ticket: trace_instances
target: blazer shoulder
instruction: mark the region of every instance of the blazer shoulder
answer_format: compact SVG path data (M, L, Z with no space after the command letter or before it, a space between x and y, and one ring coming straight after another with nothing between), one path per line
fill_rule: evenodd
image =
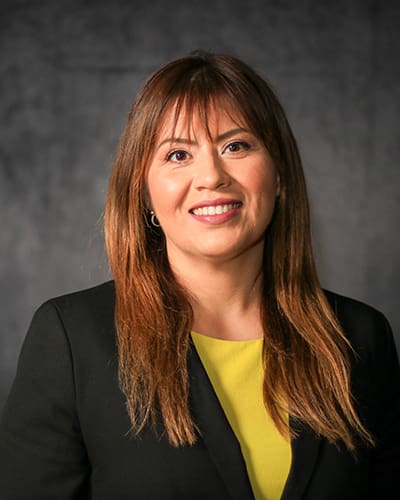
M48 321L50 317L56 315L66 334L71 342L83 340L84 337L88 339L93 336L98 337L101 332L105 333L108 337L114 337L114 325L115 293L114 281L109 281L96 286L55 297L48 300L41 305L36 312L34 317L44 323Z
M393 335L390 324L384 314L373 306L353 298L347 297L328 290L324 290L331 307L349 340L356 349L360 346L374 350L380 345L393 342Z
M61 311L71 308L76 309L113 307L115 302L115 290L114 281L111 280L92 287L57 296L49 299L47 302L52 304Z
M93 317L104 318L108 316L113 316L115 304L115 289L113 281L108 281L89 288L76 291L51 298L44 303L39 309L50 306L56 309L60 317L79 318L81 321L86 318Z
M350 315L350 316L365 317L371 320L375 318L381 318L385 316L380 311L371 305L356 299L328 290L323 290L332 308L337 316Z

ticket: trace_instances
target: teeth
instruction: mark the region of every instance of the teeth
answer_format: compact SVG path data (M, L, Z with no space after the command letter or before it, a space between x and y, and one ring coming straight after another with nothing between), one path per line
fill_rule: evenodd
M232 210L240 207L242 203L234 203L230 204L226 204L222 205L210 206L198 208L192 210L193 214L198 215L203 215L203 216L219 214L226 213L230 210Z

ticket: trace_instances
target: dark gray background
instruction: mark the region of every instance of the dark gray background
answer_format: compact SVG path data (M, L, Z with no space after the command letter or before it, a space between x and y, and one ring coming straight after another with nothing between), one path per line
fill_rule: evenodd
M285 107L301 149L312 206L315 251L323 286L369 303L382 310L392 323L400 346L400 308L398 302L400 227L399 47L400 1L307 1L159 1L22 1L2 2L0 21L0 80L1 94L0 174L1 218L0 277L1 281L0 386L0 408L9 389L21 344L34 310L47 298L92 285L110 277L103 248L101 218L114 152L132 100L143 79L160 64L196 48L231 53L250 63L272 84Z

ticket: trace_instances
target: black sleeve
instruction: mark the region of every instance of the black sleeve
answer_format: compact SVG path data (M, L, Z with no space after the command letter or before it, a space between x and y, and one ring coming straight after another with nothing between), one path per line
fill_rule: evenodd
M16 376L3 412L0 429L0 498L6 500L56 499L60 500L88 498L88 488L90 469L80 431L79 422L76 412L74 378L74 370L69 343L61 320L56 308L48 301L34 315L20 354Z
M382 316L383 324L379 344L379 349L381 356L376 367L378 382L376 394L379 409L375 435L376 443L373 464L373 493L371 498L393 498L393 488L398 491L398 484L400 473L400 370L397 352L390 326L386 319Z

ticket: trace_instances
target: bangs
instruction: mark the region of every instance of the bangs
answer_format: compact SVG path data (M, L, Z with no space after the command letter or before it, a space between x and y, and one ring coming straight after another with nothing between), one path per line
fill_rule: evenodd
M252 131L250 124L246 119L236 102L224 95L215 96L207 95L199 95L195 96L191 93L187 95L179 95L167 105L163 112L158 133L163 127L165 122L172 117L172 124L171 137L175 137L178 123L182 126L187 138L193 140L199 125L211 141L212 137L210 121L217 116L226 115L239 127L247 128Z
M193 124L194 120L202 125L207 135L211 140L210 117L217 115L225 114L239 127L246 128L265 143L265 137L263 127L254 102L254 98L248 88L243 89L244 85L238 85L238 81L230 81L218 72L208 67L203 67L193 72L182 73L180 80L174 79L171 86L167 89L164 82L164 97L157 128L159 132L166 120L172 116L172 136L175 136L178 120L183 120L188 139L192 139L194 129Z

